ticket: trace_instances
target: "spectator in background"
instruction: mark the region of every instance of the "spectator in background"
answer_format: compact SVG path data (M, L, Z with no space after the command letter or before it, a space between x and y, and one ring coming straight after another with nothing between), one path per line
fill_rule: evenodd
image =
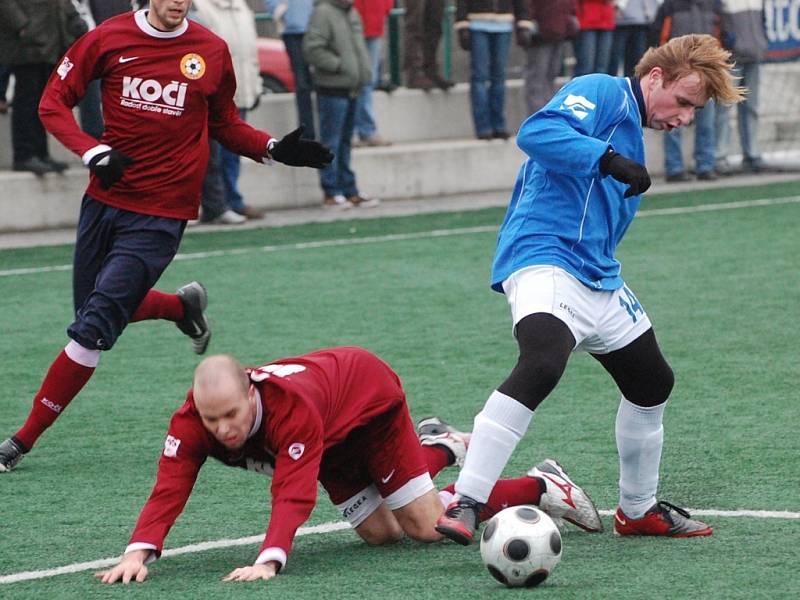
M228 225L240 225L246 222L247 218L231 209L226 200L226 188L222 171L221 151L222 146L213 140L209 140L209 156L201 194L201 210L198 221L190 221L191 225L196 223Z
M313 85L309 67L303 53L303 40L314 5L313 0L264 0L267 11L271 13L284 43L289 56L295 81L295 96L297 107L299 124L305 127L303 136L307 139L316 139L313 101L312 97Z
M537 26L537 32L533 35L530 46L526 49L527 63L524 72L526 103L529 115L536 112L550 100L557 90L555 82L562 69L564 50L567 40L574 38L580 30L576 14L577 8L577 0L530 0L529 6L531 19Z
M659 7L663 0L616 0L616 21L610 58L608 73L614 76L618 76L619 66L623 67L623 76L630 77L634 75L634 68L647 49L649 32Z
M369 207L377 205L380 201L361 196L350 164L357 98L363 87L372 81L372 72L363 33L361 18L352 5L352 0L317 0L303 42L303 50L306 61L313 67L313 78L316 88L319 113L319 131L320 141L334 152L334 160L320 171L320 181L324 194L323 207L344 209L358 206Z
M231 55L237 85L234 100L241 118L245 121L248 110L258 106L262 88L256 40L255 15L244 0L194 0L193 5L199 22L223 39L227 44ZM212 140L211 154L219 159L219 175L222 181L225 210L220 213L220 218L225 217L227 222L234 224L242 223L245 218L258 219L264 217L265 211L246 205L238 187L238 181L240 173L240 157ZM226 215L227 210L231 210L244 218L238 220L232 215Z
M8 110L7 92L9 84L10 74L10 69L4 65L0 65L0 114L6 114Z
M613 0L578 0L577 14L580 26L580 31L575 40L574 45L576 62L574 75L579 76L591 73L608 73L615 23L614 4Z
M355 121L355 132L358 139L355 145L374 146L385 146L391 143L378 134L372 99L373 92L380 80L380 69L382 53L382 45L386 19L393 5L393 0L355 0L354 5L361 17L364 28L365 41L372 68L372 80L362 90L357 102Z
M15 89L11 121L13 156L13 170L31 172L38 176L51 172L63 172L67 167L66 163L53 160L49 155L47 135L37 112L39 102L50 74L67 48L88 29L70 0L41 0L35 3L25 0L6 0L0 3L0 56L15 78Z
M714 4L716 0L665 0L658 12L653 27L660 32L660 42L664 43L670 39L692 33L705 34L714 34L716 15ZM695 134L694 151L695 169L698 180L713 180L717 178L715 168L715 133L714 102L711 98L703 108L696 111L694 116ZM665 169L667 182L684 182L692 179L685 168L682 151L682 132L679 127L665 133L664 138Z
M720 13L720 30L722 43L725 48L731 51L736 63L734 73L741 78L740 84L748 88L749 92L745 100L737 105L739 139L743 156L742 167L743 171L756 173L764 170L764 165L758 145L758 127L759 83L760 65L768 46L764 24L764 3L760 0L721 0ZM730 106L721 104L716 106L716 171L720 174L729 174L733 171L729 161L731 132L730 119Z
M439 72L437 53L442 33L442 26L444 11L444 0L404 0L405 14L404 66L406 87L427 90L437 87L445 91L453 87L454 83L442 77Z
M530 19L527 0L457 0L455 29L458 33L459 43L463 50L470 52L470 91L471 107L476 137L483 140L500 139L506 140L510 137L505 118L505 69L513 31L518 45L526 49L530 44L533 32L533 23Z
M104 127L101 106L100 80L94 80L87 87L86 93L78 105L81 128L84 132L99 140L102 135ZM87 30L93 30L96 26L96 22L93 16L89 0L70 0L86 26Z

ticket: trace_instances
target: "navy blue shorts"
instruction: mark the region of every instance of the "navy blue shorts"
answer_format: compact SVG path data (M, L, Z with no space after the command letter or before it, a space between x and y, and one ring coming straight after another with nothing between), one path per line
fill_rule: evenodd
M67 330L69 337L88 349L108 350L112 347L149 291L175 256L186 225L184 220L139 214L110 206L85 195L82 202L78 227L73 267L73 284L75 320Z

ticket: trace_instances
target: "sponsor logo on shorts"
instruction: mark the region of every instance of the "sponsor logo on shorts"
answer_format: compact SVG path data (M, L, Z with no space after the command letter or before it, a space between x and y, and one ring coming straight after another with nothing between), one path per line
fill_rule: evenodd
M345 519L349 518L357 509L365 503L368 499L366 495L362 495L351 504L342 510L342 514Z
M256 460L251 458L245 458L245 465L246 469L255 472L265 475L270 476L273 474L274 470L273 466L268 462Z
M168 435L165 441L165 445L163 453L165 457L172 458L176 457L176 456L181 440L170 435Z
M288 450L288 454L292 459L296 461L296 460L300 459L304 452L305 448L304 443L294 443L289 446Z
M45 397L41 399L41 403L53 411L58 414L62 411L63 407L60 405L52 401Z
M575 312L570 306L563 302L559 302L559 308L564 311L567 312L572 319L575 319Z
M395 473L396 469L393 469L387 476L383 477L381 477L381 482L385 484L392 478Z

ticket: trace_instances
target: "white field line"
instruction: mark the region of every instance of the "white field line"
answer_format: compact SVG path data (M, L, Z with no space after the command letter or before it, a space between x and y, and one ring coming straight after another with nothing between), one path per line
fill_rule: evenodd
M114 557L86 562L72 564L54 568L35 571L29 571L0 576L0 584L7 584L39 579L89 570L103 569L116 565L120 557ZM263 542L263 534L235 539L223 539L198 543L165 550L162 554L162 558L201 552L213 549L225 548L244 545L255 545ZM692 515L737 518L781 519L800 520L800 512L786 511L744 510L687 509ZM351 526L345 521L324 523L316 526L301 527L297 532L297 536L328 533L347 529ZM604 516L612 516L615 510L600 510L599 513Z
M496 232L498 227L495 225L464 228L444 229L402 234L392 234L354 238L345 238L280 245L272 245L180 254L175 257L177 261L239 255L261 252L275 252L344 246L348 246L434 238ZM697 206L642 210L637 213L637 218L686 214L800 203L800 195L782 198L750 200ZM71 270L72 265L56 265L45 267L35 267L0 270L0 277L18 276Z

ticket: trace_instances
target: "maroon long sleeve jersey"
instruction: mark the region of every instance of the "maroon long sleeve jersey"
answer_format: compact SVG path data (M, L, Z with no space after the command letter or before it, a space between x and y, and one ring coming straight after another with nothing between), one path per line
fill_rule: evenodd
M133 159L120 181L106 191L92 175L86 194L104 203L137 213L181 219L196 218L208 157L208 134L233 151L262 163L271 135L254 128L242 120L233 101L236 82L228 47L223 40L199 24L187 19L176 31L166 32L155 29L146 20L145 10L113 17L80 38L67 52L49 80L39 106L39 113L44 126L68 148L82 157L85 164L95 155L110 147ZM102 102L105 130L100 142L80 130L71 110L84 95L88 84L95 79L102 80Z

